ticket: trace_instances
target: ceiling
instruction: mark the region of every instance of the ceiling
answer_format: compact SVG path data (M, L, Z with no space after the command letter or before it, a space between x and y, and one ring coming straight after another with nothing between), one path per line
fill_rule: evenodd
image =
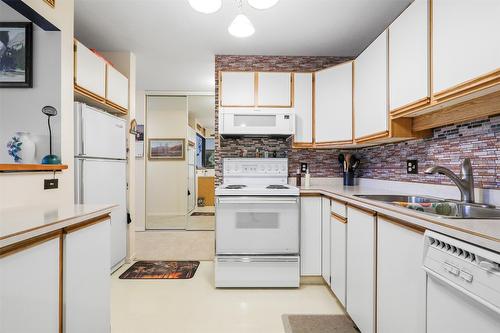
M215 96L208 96L196 95L194 96L188 96L188 113L190 118L194 118L200 125L207 129L214 131L215 123Z
M137 88L143 90L194 91L214 91L214 54L256 55L310 55L353 56L358 54L386 28L413 0L282 0L273 8L261 11L252 8L244 1L243 10L253 23L257 32L249 38L239 39L228 34L227 27L238 12L236 0L223 0L223 7L219 12L207 15L194 11L186 0L75 0L75 36L89 47L105 51L119 51L130 50L137 55Z

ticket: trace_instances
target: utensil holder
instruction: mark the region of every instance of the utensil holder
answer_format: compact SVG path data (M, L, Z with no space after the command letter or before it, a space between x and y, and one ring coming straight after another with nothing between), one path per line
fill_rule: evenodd
M353 171L343 172L343 182L344 186L354 186L354 173Z

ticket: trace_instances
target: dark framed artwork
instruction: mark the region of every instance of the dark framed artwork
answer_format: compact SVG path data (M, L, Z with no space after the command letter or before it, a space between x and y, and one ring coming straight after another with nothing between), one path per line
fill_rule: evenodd
M156 138L154 139L149 139L148 146L148 158L151 160L185 160L185 139L181 138Z
M0 22L0 88L32 88L33 84L32 72L33 54L33 27L31 22Z

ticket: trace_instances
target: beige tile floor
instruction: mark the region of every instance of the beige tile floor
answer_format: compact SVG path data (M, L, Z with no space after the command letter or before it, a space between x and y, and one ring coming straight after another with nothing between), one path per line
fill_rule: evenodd
M149 216L146 223L148 230L215 230L215 216L201 216L179 215L176 216ZM194 210L200 212L214 212L216 207L210 206L205 207L198 207Z
M342 314L342 309L327 287L322 285L305 285L298 289L214 289L213 284L213 262L202 262L194 278L189 280L119 280L118 276L130 266L127 264L112 275L111 321L112 333L163 333L168 332L187 333L284 333L281 314Z

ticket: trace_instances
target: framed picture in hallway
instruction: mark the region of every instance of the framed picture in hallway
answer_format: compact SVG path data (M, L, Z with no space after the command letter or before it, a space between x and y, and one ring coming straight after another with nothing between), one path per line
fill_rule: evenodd
M181 138L155 138L153 139L149 139L148 146L148 158L151 160L185 160L185 139Z

